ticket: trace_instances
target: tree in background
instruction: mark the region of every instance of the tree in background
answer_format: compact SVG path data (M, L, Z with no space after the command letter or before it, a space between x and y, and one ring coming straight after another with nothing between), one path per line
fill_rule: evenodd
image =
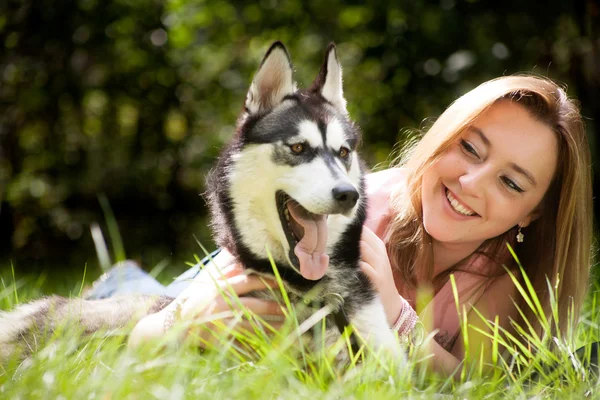
M20 268L59 263L77 268L96 258L88 231L90 222L104 220L96 197L102 192L109 198L129 255L150 266L165 257L172 257L177 264L199 252L194 235L207 247L211 247L203 198L204 177L223 143L231 136L249 83L262 54L273 40L282 40L290 50L301 86L311 83L328 42L335 41L345 72L345 91L351 114L364 129L364 154L371 166L386 160L396 141L405 141L413 132L403 128L423 128L458 96L491 77L522 72L545 75L568 84L570 94L581 99L595 156L600 113L600 7L597 0L577 2L548 1L542 8L533 1L515 5L494 2L442 0L438 2L415 1L317 2L269 0L257 1L39 0L9 0L0 4L0 260L16 259Z

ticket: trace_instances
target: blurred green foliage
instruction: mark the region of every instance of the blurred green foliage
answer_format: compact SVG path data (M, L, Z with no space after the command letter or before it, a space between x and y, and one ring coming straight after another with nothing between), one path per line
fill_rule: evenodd
M327 42L335 41L345 73L345 91L351 115L364 129L364 155L370 166L387 159L394 144L410 135L405 129L425 126L459 95L491 77L521 72L534 72L569 84L569 93L581 100L595 154L600 108L600 8L597 0L570 2L561 1L505 3L470 0L331 1L271 0L247 1L186 0L5 0L0 7L0 260L16 260L18 268L27 269L38 263L82 266L87 261L96 262L88 225L103 218L97 195L105 193L116 216L128 255L148 265L170 256L178 263L199 252L194 235L207 247L211 246L203 198L204 178L223 143L234 133L234 126L254 70L271 41L282 40L291 52L299 85L309 85L316 74Z

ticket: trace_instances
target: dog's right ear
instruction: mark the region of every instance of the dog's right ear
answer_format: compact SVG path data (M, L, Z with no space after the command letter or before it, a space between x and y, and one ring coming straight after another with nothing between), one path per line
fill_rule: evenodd
M245 107L247 112L252 115L266 113L282 102L285 96L293 94L296 90L292 75L293 70L290 58L285 47L280 41L273 43L265 55L257 72L254 77L246 98Z

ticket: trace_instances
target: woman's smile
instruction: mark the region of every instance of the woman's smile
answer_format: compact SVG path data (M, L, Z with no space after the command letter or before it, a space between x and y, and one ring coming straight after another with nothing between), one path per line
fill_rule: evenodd
M443 191L446 202L450 207L450 209L461 217L479 217L479 215L465 204L445 186L442 184Z

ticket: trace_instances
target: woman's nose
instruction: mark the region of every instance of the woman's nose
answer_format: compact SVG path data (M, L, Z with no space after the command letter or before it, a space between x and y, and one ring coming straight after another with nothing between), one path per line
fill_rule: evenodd
M489 184L490 171L485 166L480 165L476 166L473 166L464 171L464 173L459 177L459 181L463 194L476 198L482 197L486 189L486 185Z

